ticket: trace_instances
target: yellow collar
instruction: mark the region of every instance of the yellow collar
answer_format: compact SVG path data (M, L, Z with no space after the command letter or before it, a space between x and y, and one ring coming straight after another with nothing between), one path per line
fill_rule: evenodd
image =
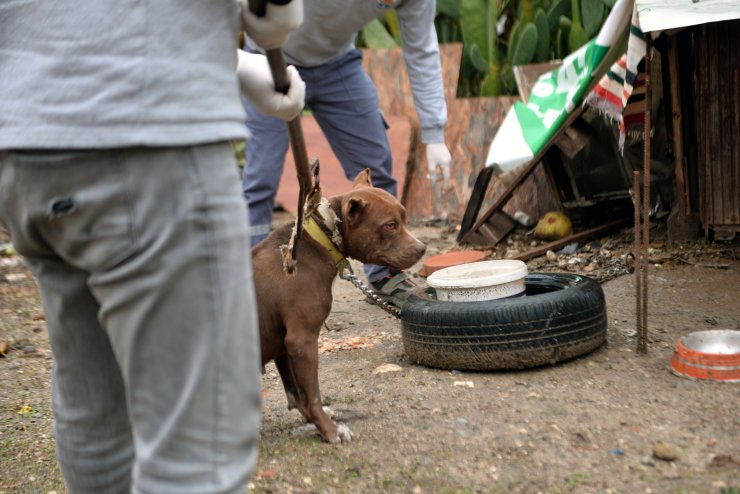
M314 219L313 217L308 217L303 224L304 231L316 241L329 251L337 269L340 273L349 263L345 256L337 249L336 245L332 242L324 231Z

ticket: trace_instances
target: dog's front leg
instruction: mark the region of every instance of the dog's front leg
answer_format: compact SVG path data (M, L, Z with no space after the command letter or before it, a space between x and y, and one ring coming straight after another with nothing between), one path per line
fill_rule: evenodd
M332 443L347 442L352 441L353 433L345 424L335 424L323 409L318 380L318 336L320 327L313 331L306 330L305 320L298 331L291 331L289 324L285 342L288 357L298 392L298 408L307 420L315 425L325 440Z

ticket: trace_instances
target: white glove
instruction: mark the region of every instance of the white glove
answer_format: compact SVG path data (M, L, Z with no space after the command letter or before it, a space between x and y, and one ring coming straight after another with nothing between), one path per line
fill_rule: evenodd
M428 169L428 175L430 179L439 178L440 173L444 179L444 187L447 188L450 176L451 155L447 147L443 141L438 143L430 143L426 145L426 154Z
M290 33L297 29L303 21L303 0L291 0L287 5L277 5L267 1L265 15L260 17L253 14L249 9L247 0L239 0L242 17L243 27L247 34L257 45L266 50L276 49L281 47Z
M305 103L305 84L295 67L287 66L287 73L289 80L289 89L287 94L276 91L275 86L266 56L258 54L247 53L241 50L237 50L238 56L237 74L242 92L259 112L267 116L274 116L286 121L293 120L302 110Z

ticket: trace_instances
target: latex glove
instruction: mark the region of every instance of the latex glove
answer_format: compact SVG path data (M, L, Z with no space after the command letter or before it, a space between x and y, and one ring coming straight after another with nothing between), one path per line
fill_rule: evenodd
M247 0L239 0L242 15L243 27L247 34L257 45L266 50L276 49L281 47L290 33L297 29L303 21L303 0L291 0L287 5L278 5L267 2L264 16L259 17L252 13L249 9Z
M439 177L441 173L444 180L444 187L447 188L449 182L450 174L451 155L445 143L440 142L438 143L430 143L426 145L426 155L428 167L428 175L430 179L440 178Z
M287 95L276 91L274 83L267 59L264 55L248 53L238 49L238 58L237 73L242 93L246 96L259 112L267 116L274 116L288 122L300 114L305 104L305 84L295 67L287 66L287 73L289 80L289 89Z

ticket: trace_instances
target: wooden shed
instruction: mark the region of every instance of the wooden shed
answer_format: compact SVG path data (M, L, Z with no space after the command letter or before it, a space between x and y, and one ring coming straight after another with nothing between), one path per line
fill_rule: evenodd
M669 221L669 238L680 241L699 234L720 240L732 240L740 230L740 18L740 2L727 0L674 1L636 0L643 32L661 32L666 42L664 46L664 94L668 95L672 117L669 121L675 158L677 205Z

